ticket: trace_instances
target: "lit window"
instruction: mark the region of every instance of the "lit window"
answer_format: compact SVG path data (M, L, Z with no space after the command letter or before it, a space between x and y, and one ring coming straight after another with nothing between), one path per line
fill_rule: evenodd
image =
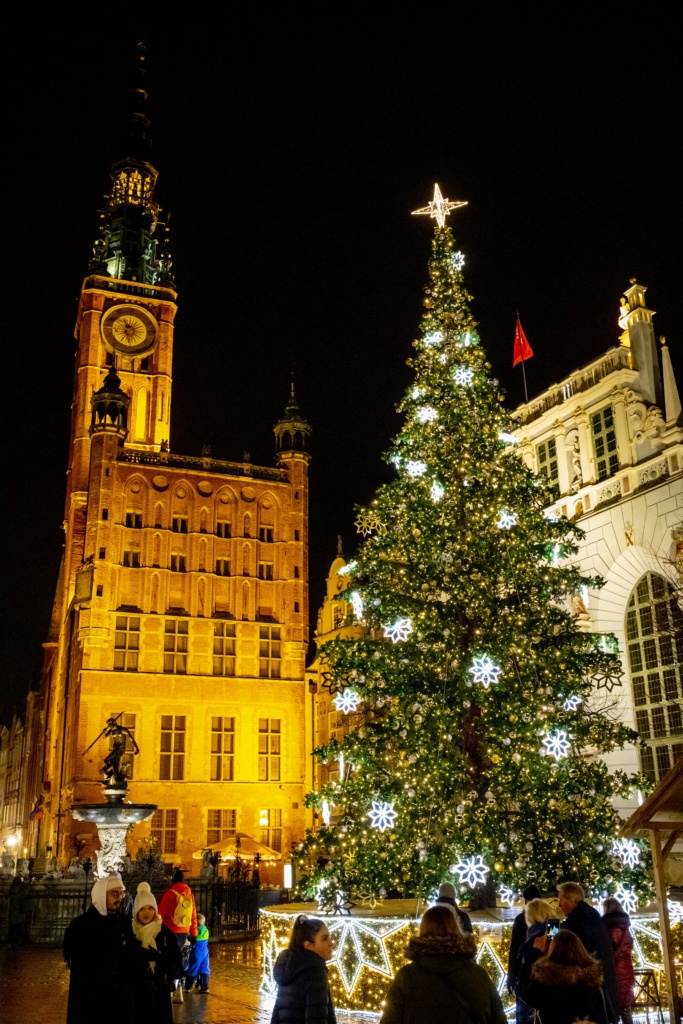
M187 673L188 631L188 620L166 619L164 630L164 672L168 673L183 674Z
M183 780L184 773L186 716L161 715L159 780Z
M612 407L609 406L599 412L592 414L591 423L593 444L598 480L603 480L613 475L619 468L617 450L616 433L613 418Z
M279 809L266 809L259 812L259 822L260 832L259 841L263 844L278 852L282 852L282 811Z
M280 678L281 656L281 630L279 626L259 626L259 676L263 678Z
M157 853L161 855L168 854L175 854L177 850L178 809L162 809L158 808L154 813L151 822L151 839Z
M116 616L114 663L114 669L118 671L136 671L138 667L138 658L140 642L140 616Z
M230 623L214 623L213 658L213 675L235 676L236 630L235 624Z
M258 777L259 781L280 781L281 731L281 723L279 719L261 718L259 722L259 734L258 738L259 754Z
M233 717L212 717L211 732L211 781L233 781L234 773L235 729Z
M207 817L207 847L221 842L235 835L236 831L236 809L209 809Z

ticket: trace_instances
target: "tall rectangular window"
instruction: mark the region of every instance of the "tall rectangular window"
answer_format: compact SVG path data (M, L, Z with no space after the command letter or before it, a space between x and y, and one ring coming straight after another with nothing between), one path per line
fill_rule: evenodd
M177 515L172 516L172 532L188 534L188 521L187 517Z
M234 623L214 623L213 660L213 675L235 676L236 630Z
M142 529L142 514L135 512L126 512L125 517L125 525L127 528Z
M140 616L117 616L116 620L114 660L114 669L118 671L137 671L140 641Z
M161 855L166 854L175 854L177 850L178 815L178 809L159 809L154 812L151 823L151 838L156 847L156 851Z
M176 553L171 553L170 567L171 571L182 572L186 572L186 557L184 554Z
M266 809L259 812L259 816L260 836L259 841L263 844L278 852L282 852L282 813L281 809Z
M184 773L186 716L162 715L161 720L159 776L160 780L183 780Z
M230 576L230 558L216 558L216 574L223 576Z
M134 749L133 740L135 736L136 719L136 715L125 713L119 716L119 712L113 711L109 714L111 718L117 718L118 722L132 735L125 733L125 752L121 760L121 767L125 772L128 779L133 779L134 757ZM110 740L110 749L113 742L113 740Z
M207 817L207 846L219 843L235 835L236 831L236 809L209 809Z
M125 566L138 568L141 564L140 557L140 550L129 549L123 551L123 560L122 564Z
M222 520L218 520L216 528L216 536L222 538L231 538L231 525L229 521Z
M274 539L274 534L273 527L265 526L261 526L259 529L259 541L267 543L272 543Z
M555 438L551 438L546 441L536 446L539 475L545 478L546 482L551 486L555 497L559 496L559 474L556 442Z
M211 724L211 781L233 781L234 775L235 726L233 717L212 717Z
M281 754L281 721L277 719L260 718L259 723L258 748L259 752L258 781L279 781L281 768L280 762Z
M260 580L273 580L273 562L260 561L258 565L258 575Z
M188 631L188 620L174 619L166 619L164 630L164 672L168 673L183 674L187 673Z
M594 454L595 456L598 480L603 480L613 475L619 468L617 449L616 434L611 405L604 409L591 415L591 424Z
M263 678L280 678L281 654L281 628L277 626L259 626L259 676Z

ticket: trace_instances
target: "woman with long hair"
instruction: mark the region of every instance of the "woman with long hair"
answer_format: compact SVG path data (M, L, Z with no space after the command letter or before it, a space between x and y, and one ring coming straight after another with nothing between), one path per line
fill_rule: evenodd
M473 934L464 934L452 907L441 904L428 909L421 920L419 936L410 941L407 955L413 961L399 970L387 993L381 1024L473 1024L506 1024L506 1018L498 992L484 969L475 963L476 943Z
M620 902L615 897L609 897L603 901L603 924L607 929L614 957L616 998L617 1002L616 1008L624 1024L632 1024L632 1007L635 997L635 978L632 958L633 938L630 929L630 918Z
M534 944L541 957L533 964L528 984L521 988L520 993L525 1002L537 1009L541 1024L573 1024L578 1020L589 1020L597 1024L610 1024L602 988L604 977L601 963L588 953L580 939L568 929L561 929L549 942L545 936L535 939Z
M528 983L532 966L537 957L537 953L534 944L535 940L546 935L547 921L554 917L554 911L550 904L541 898L533 898L526 904L523 912L527 927L526 938L519 949L515 963L516 1024L533 1024L535 1011L519 994Z
M332 940L325 922L317 918L299 915L294 924L288 948L279 954L273 970L274 978L278 985L278 992L270 1024L336 1024L327 974L326 962L332 958Z

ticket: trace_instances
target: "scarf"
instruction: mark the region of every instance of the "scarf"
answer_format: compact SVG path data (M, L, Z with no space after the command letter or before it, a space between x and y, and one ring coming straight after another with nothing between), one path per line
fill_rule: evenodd
M156 918L147 925L141 925L135 918L132 925L134 934L136 938L141 944L144 949L157 949L155 938L159 934L162 925L161 916L157 914Z

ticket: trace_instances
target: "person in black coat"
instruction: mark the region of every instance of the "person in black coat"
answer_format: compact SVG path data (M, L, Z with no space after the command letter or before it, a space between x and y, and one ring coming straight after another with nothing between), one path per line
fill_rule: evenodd
M515 978L516 1010L516 1024L533 1024L534 1018L534 1009L525 1001L521 995L529 981L532 966L537 957L534 945L536 939L546 936L547 923L554 915L553 908L545 901L541 899L531 899L525 908L524 915L527 925L527 937L518 950L517 957L513 973Z
M560 927L572 932L578 937L589 954L599 960L603 968L609 1015L611 1020L616 1021L618 1016L614 1008L618 1003L613 953L608 931L598 911L585 902L584 890L577 883L569 882L558 885L558 903L562 911L566 916Z
M450 906L454 911L459 921L462 931L466 933L473 933L473 928L470 916L464 911L458 907L455 897L455 888L450 882L440 884L439 893L436 902L437 905L444 904Z
M162 923L155 898L148 883L143 881L138 886L134 904L132 924L133 940L130 946L129 971L133 997L133 1024L173 1024L172 1008L170 995L176 983L183 975L182 955L175 934Z
M328 929L323 920L300 915L295 921L289 947L279 954L273 970L274 978L278 985L278 992L270 1024L336 1024L327 974L326 962L332 958L332 940Z
M113 874L95 881L91 893L91 905L88 910L70 923L65 932L63 954L70 971L70 980L66 1024L91 1024L95 1020L100 1024L118 1024L131 1019L132 999L128 983L127 971L130 946L133 940L130 920L119 911L124 890L120 875Z
M573 1024L577 1021L589 1020L597 1024L610 1024L602 987L603 977L602 965L594 957L590 956L579 939L570 930L560 930L552 940L542 936L534 940L534 951L536 959L532 966L528 983L520 987L524 1000L538 1011L541 1024Z
M512 930L508 961L507 987L510 994L514 992L517 979L517 959L520 949L527 937L527 930L528 926L525 916L525 910L515 917L512 927ZM526 906L532 900L541 898L541 893L535 884L529 884L523 891L522 895Z

